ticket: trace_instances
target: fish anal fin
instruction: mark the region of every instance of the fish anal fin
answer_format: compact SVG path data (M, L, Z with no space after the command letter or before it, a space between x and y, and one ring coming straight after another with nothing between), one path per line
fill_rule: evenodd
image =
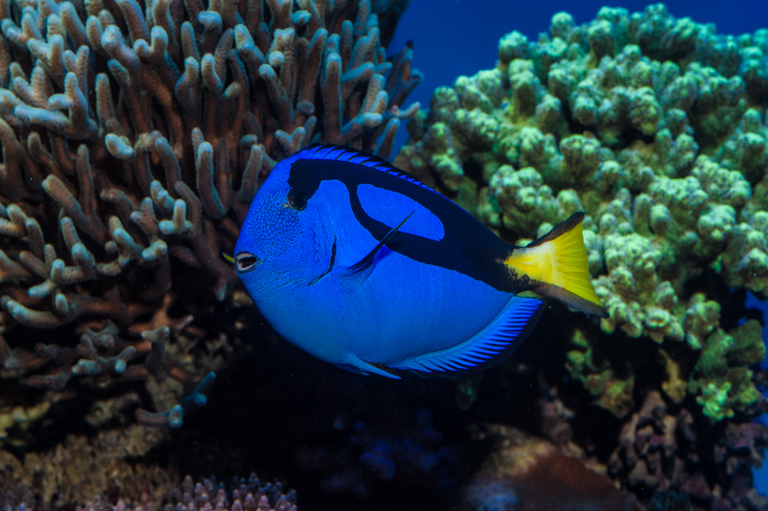
M367 364L378 369L384 373L386 373L387 377L395 379L401 379L397 371L383 364L371 363L366 362ZM377 374L382 374L381 372Z
M371 374L375 374L393 379L401 379L397 371L385 365L376 363L370 363L355 357L353 359L348 361L348 363L340 363L334 364L338 367L354 373L366 375Z
M514 296L492 322L471 338L456 346L440 351L420 355L392 365L394 369L407 370L426 375L453 377L480 372L501 362L524 341L536 323L544 308L545 304L542 299Z
M583 240L582 221L585 213L576 213L562 223L557 225L548 233L525 247L514 249L505 261L506 266L515 272L518 278L524 276L531 280L530 289L542 295L558 299L580 311L607 319L608 315L593 287L590 280L587 255Z
M344 269L341 276L347 280L353 280L362 283L369 277L373 270L375 257L376 255L415 212L414 210L396 226L392 228L372 250L358 262Z

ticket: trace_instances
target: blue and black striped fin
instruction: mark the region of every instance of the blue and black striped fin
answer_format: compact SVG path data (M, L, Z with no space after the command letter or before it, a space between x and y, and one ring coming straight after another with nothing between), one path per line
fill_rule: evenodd
M431 188L404 171L398 169L388 162L376 156L366 152L346 147L341 147L330 144L312 144L293 156L297 159L306 159L327 160L344 161L361 165L381 171L400 178L434 192Z
M485 329L466 341L454 347L442 351L429 353L408 359L391 367L395 369L413 371L423 375L455 377L462 374L475 373L497 364L503 360L523 342L533 328L544 309L545 303L541 299L515 296L511 299L502 311Z

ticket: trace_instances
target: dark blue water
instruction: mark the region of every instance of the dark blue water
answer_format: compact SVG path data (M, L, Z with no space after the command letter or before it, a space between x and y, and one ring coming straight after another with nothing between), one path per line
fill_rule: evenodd
M553 14L563 11L570 13L578 25L594 19L600 8L606 6L627 8L631 12L643 11L651 2L639 1L603 2L596 0L529 0L525 1L473 0L413 0L398 25L395 37L390 46L390 52L397 52L408 40L414 43L414 65L425 75L425 81L408 97L412 101L420 101L423 107L428 106L432 91L439 86L451 85L459 75L474 75L478 70L494 68L497 59L498 39L515 29L534 41L542 31L547 33ZM736 35L768 27L768 0L674 0L665 3L670 14L676 17L688 17L698 23L715 23L718 33Z
M424 74L424 82L408 97L412 101L418 101L426 108L435 87L452 85L459 75L474 75L479 70L492 68L496 65L498 41L503 35L516 30L535 40L540 32L547 32L553 15L561 10L570 13L578 25L594 19L601 6L623 7L632 12L642 11L649 2L640 1L604 2L593 0L545 0L523 1L473 0L445 0L437 1L413 0L400 22L390 48L393 53L400 50L408 40L414 43L414 66ZM678 18L687 17L698 23L715 23L718 33L737 35L768 27L768 0L732 0L725 2L718 0L676 0L665 2L670 14ZM768 494L768 463L756 472L755 484L761 494ZM760 302L750 294L747 305L768 312L768 302ZM768 339L768 328L764 328L763 339ZM401 132L400 145L405 142L405 135ZM760 419L768 422L768 417L764 416Z

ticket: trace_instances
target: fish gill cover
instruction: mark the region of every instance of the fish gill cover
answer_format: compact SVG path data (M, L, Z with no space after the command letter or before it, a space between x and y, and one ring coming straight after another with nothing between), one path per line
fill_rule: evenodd
M237 3L158 0L142 7L133 0L69 2L7 0L1 3L0 125L4 164L0 169L0 304L2 308L0 423L3 429L2 499L12 510L82 505L90 509L164 504L252 509L260 485L237 481L239 499L208 480L194 488L189 478L178 491L180 469L234 471L266 466L303 484L308 508L324 506L314 488L381 497L372 506L404 501L422 487L424 503L503 509L600 502L604 509L628 509L640 502L649 509L768 509L753 487L751 468L762 462L768 428L752 421L767 407L758 387L766 378L755 366L765 357L759 326L742 304L747 290L764 297L768 283L768 241L766 123L768 29L736 37L717 35L713 26L673 17L659 3L638 14L604 7L595 20L579 27L567 13L555 14L548 35L534 42L513 31L499 42L499 65L435 91L429 110L399 109L421 76L412 69L410 47L388 59L384 49L406 2L249 1ZM219 252L231 250L247 205L274 164L313 141L344 143L387 156L401 118L409 118L409 142L394 163L452 198L510 241L530 241L576 211L586 211L584 234L593 282L611 317L600 322L572 316L546 326L546 355L525 355L458 389L476 405L466 414L439 403L446 385L406 382L408 395L312 364L284 343L275 349ZM171 424L184 411L206 403L206 374L230 364L228 383L203 413L214 417L174 432L148 424ZM434 420L413 419L415 403L435 408ZM294 506L295 496L285 497L269 494L265 506ZM350 499L330 501L347 508L360 506Z

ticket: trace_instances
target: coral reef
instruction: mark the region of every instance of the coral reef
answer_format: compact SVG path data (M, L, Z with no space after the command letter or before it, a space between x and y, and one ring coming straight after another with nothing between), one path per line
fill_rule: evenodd
M2 35L0 42L0 136L3 154L0 176L0 350L4 391L0 409L17 410L23 401L25 413L3 412L2 428L24 431L46 414L45 404L62 398L69 389L145 380L153 400L139 403L159 413L137 412L141 423L180 425L184 409L203 404L212 378L205 375L221 366L222 357L200 348L219 343L198 326L219 301L246 303L233 296L235 272L219 254L232 250L241 221L257 188L275 163L313 141L327 141L372 150L387 158L400 122L419 108L399 109L421 76L411 68L412 50L408 47L388 60L385 47L407 2L254 0L246 2L161 1L69 2L3 0L0 4ZM40 389L34 402L28 387ZM51 329L50 338L35 329Z
M155 486L145 486L132 497L122 488L113 488L114 501L100 492L76 506L77 511L92 511L139 510L183 507L191 511L214 508L215 509L254 511L296 511L296 493L292 491L284 492L282 483L262 484L254 473L247 478L234 478L228 489L226 485L217 482L215 477L205 478L195 483L191 476L186 476L180 485L176 483L166 480ZM31 486L24 483L16 483L7 477L6 471L0 471L0 482L3 486L0 496L0 506L10 511L37 511L58 507L53 503L41 499Z
M6 451L0 451L0 463L5 478L34 496L34 503L24 502L27 508L58 509L64 506L87 502L96 495L103 494L112 495L117 493L129 499L139 499L143 492L159 493L167 484L179 479L178 475L159 466L131 462L144 456L157 444L168 437L168 430L135 424L126 428L105 431L99 438L70 435L53 449L42 453L33 452L27 453L22 463L12 454Z
M236 285L236 274L220 254L232 250L249 203L274 164L313 141L333 142L370 150L387 158L400 123L418 111L418 104L406 109L403 102L422 77L411 65L411 47L387 57L386 48L407 1L250 0L246 2L163 1L69 2L3 0L0 4L0 143L3 157L0 166L0 432L5 480L29 487L43 506L84 504L97 493L110 497L84 506L89 509L143 507L142 491L159 498L154 504L193 505L180 497L160 502L175 474L144 459L170 437L164 426L181 427L191 409L205 405L216 373L246 344L240 339L247 322L238 312L253 304ZM222 504L233 509L293 509L295 504L269 489L264 499L257 480L239 483L240 496ZM215 481L204 483L211 504L217 502ZM182 493L196 494L202 510L205 493L186 488ZM132 500L117 504L115 494Z
M593 21L578 27L567 13L554 15L549 33L532 42L515 31L499 41L497 66L436 90L427 111L403 103L421 76L411 68L412 47L388 57L384 49L407 1L250 0L238 3L167 0L148 2L0 0L0 141L4 153L0 177L0 399L0 494L7 509L231 509L294 510L295 494L250 478L225 488L214 480L180 482L179 465L195 475L276 471L328 509L338 503L375 510L403 506L430 509L667 509L747 511L768 508L752 486L752 469L763 463L768 427L753 421L768 405L759 390L767 376L755 366L766 356L756 315L744 307L746 292L768 297L768 152L766 126L768 30L731 38L653 4L640 14L604 7ZM407 118L410 140L395 162L465 207L507 240L524 245L576 211L585 210L584 235L593 282L611 316L603 321L571 314L556 304L534 334L547 340L490 372L458 383L417 379L394 383L343 373L278 342L268 326L247 319L254 312L220 253L230 251L247 205L274 164L313 140L342 143L388 155L400 121ZM231 369L211 388L214 376L227 362ZM187 414L207 402L209 414Z
M632 412L636 376L640 366L668 374L662 390L677 404L692 395L712 422L748 412L763 398L754 386L749 366L763 360L765 353L756 324L733 330L743 305L721 318L726 289L748 290L765 297L768 269L765 233L768 148L766 144L766 30L735 37L718 35L714 27L672 17L660 3L632 15L624 9L602 8L594 21L577 27L568 13L555 14L549 32L534 42L514 31L499 41L497 66L434 91L429 110L420 112L409 125L410 140L395 162L453 198L508 240L524 245L576 211L586 211L584 236L594 287L611 315L600 323L601 330L574 328L568 366L572 377L582 382L597 404L622 418ZM620 343L631 351L646 351L646 338L656 343L656 356L630 357L616 353L610 345ZM634 348L625 338L638 339Z
M743 303L748 291L761 299L767 298L768 248L766 241L768 154L766 125L768 29L736 37L716 34L715 27L673 17L658 3L639 13L602 7L595 20L578 27L566 12L554 15L549 32L532 41L515 31L499 40L497 66L435 90L428 109L420 111L408 126L410 139L394 162L458 202L508 241L524 246L576 211L585 211L584 237L593 284L611 317L601 320L571 316L561 324L537 327L549 343L561 338L566 376L537 365L557 385L541 403L542 419L532 426L549 438L560 453L574 457L611 479L614 485L635 494L648 509L734 510L767 509L768 504L752 487L752 468L762 464L768 429L754 420L767 406L758 384L763 381L756 366L766 358L760 324ZM492 469L465 489L468 508L523 509L523 489ZM513 364L506 365L506 375L494 382L511 393ZM494 449L490 460L506 451L505 444Z
M621 479L628 487L641 492L674 492L685 497L692 509L765 509L768 505L765 496L760 496L752 485L752 468L761 466L764 458L763 451L768 439L768 427L759 423L732 423L714 429L703 427L685 407L681 408L674 416L658 392L653 391L647 395L641 409L632 415L622 428L618 446L611 455L607 468L612 477ZM709 482L707 474L718 473L718 487Z

